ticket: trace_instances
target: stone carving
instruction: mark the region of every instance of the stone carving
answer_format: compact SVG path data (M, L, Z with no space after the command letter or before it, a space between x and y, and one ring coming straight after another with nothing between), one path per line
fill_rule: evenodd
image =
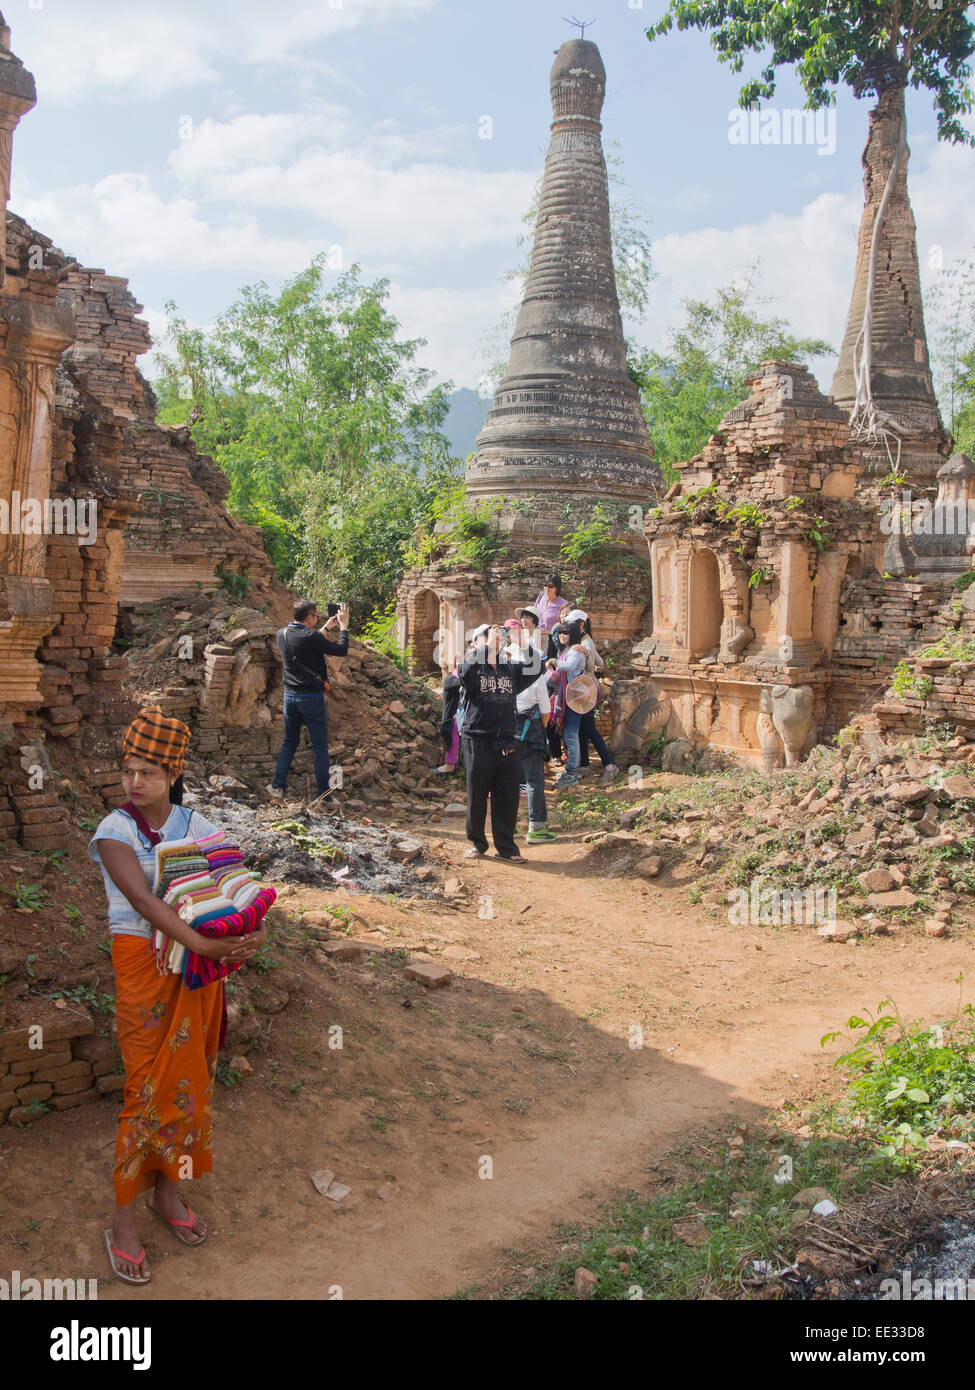
M755 638L754 630L740 619L737 615L732 614L724 619L722 626L722 637L718 660L732 665Z
M660 699L656 692L648 688L645 682L636 680L616 680L613 685L610 700L613 719L612 752L621 766L642 760L648 742L666 727L672 716L672 705L669 699Z
M938 494L934 504L916 514L913 508L892 513L899 518L897 529L891 533L884 548L884 569L894 576L914 574L922 578L943 574L955 576L968 568L975 530L970 519L975 507L975 463L968 455L958 452L937 470Z
M814 693L809 686L774 685L771 691L772 721L784 748L786 767L791 767L800 759L811 724L814 699Z
M783 758L781 741L775 727L772 716L772 690L766 687L761 690L759 700L759 713L756 726L758 738L762 753L762 771L768 775L781 767Z
M693 746L688 739L676 739L671 742L667 743L662 753L662 770L667 773L684 773Z

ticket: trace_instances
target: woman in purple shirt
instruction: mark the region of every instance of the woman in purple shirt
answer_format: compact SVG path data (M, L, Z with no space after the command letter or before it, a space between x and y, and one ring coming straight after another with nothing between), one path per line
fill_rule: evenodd
M561 593L561 582L559 574L554 572L547 576L542 590L533 606L538 615L539 634L541 639L540 645L544 648L548 636L556 626L560 612L565 605L565 601Z

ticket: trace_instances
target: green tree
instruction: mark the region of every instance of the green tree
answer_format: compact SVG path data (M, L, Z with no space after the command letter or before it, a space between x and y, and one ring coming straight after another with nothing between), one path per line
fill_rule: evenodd
M321 255L274 296L264 282L247 287L208 331L191 329L169 304L171 353L161 359L163 378L157 385L160 421L169 424L188 422L197 446L216 460L230 480L229 506L241 519L261 526L282 579L304 583L313 593L350 598L358 622L385 601L402 565L402 551L434 492L459 469L441 429L452 384L431 385L432 373L414 364L423 339L400 340L398 323L387 310L388 281L362 284L355 264L329 289L324 289L325 263Z
M675 463L695 457L717 426L723 414L747 395L743 379L764 360L774 358L802 362L831 353L834 349L824 340L794 336L783 318L762 318L756 309L764 302L756 297L754 285L756 270L753 266L741 281L718 290L711 300L684 300L685 324L671 331L665 351L643 350L631 356L630 369L641 390L641 400L658 462L668 482L676 479Z
M764 64L759 75L744 82L738 100L743 108L775 95L777 68L793 64L807 96L807 107L816 108L833 103L837 86L848 85L857 97L880 95L891 87L925 89L932 93L940 138L955 143L975 144L975 139L959 118L973 108L969 60L975 50L975 26L969 16L970 0L780 0L672 0L664 17L645 31L650 41L676 28L710 30L712 47L733 72L742 72L746 53L763 54Z
M933 297L935 316L932 349L932 367L943 418L961 448L971 453L975 408L975 262L960 260L944 271L935 286Z
M957 447L971 456L975 456L975 343L971 348L959 358L958 369L956 376L957 396L957 409L952 421L952 431L955 436Z
M870 254L861 326L854 354L855 403L851 423L860 438L887 436L887 423L874 405L872 386L873 308L879 245L889 201L908 151L904 93L908 86L929 91L936 112L939 138L954 143L975 144L961 118L973 106L970 59L975 49L975 27L968 0L791 0L671 0L666 14L645 32L652 41L676 28L707 30L720 60L741 73L747 54L761 54L763 67L740 88L739 102L744 108L774 96L778 69L792 64L805 91L807 109L832 104L838 86L847 85L857 97L877 97L875 134L880 148L894 151L885 182L868 189L869 207L873 209Z

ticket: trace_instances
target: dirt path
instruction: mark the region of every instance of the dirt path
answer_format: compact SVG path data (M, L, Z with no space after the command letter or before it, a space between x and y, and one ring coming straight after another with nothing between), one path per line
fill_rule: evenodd
M389 946L453 948L454 984L402 1009L403 981L379 956L359 966L341 966L325 981L308 969L308 1002L271 1021L267 1047L244 1091L217 1089L217 1174L196 1191L213 1236L198 1252L185 1251L148 1221L144 1232L154 1272L152 1287L137 1295L106 1279L99 1237L107 1221L114 1119L107 1102L50 1118L0 1143L0 1230L14 1266L36 1275L98 1277L100 1298L183 1297L191 1274L194 1297L284 1298L419 1299L489 1282L499 1269L530 1262L518 1253L547 1240L556 1222L584 1219L611 1189L640 1186L648 1163L681 1133L728 1116L747 1120L784 1096L808 1096L831 1068L818 1039L849 1016L891 994L904 1014L935 1018L951 1010L972 952L966 934L935 941L909 934L844 947L818 940L812 928L739 928L688 900L687 884L597 876L588 847L568 839L537 849L524 869L494 861L462 862L460 831L438 832L471 891L467 909L432 909L358 900L360 910ZM353 1197L335 1210L311 1188L309 1173L325 1165L353 1187ZM342 1017L354 1040L339 1058L320 1048L325 1028L333 1017Z

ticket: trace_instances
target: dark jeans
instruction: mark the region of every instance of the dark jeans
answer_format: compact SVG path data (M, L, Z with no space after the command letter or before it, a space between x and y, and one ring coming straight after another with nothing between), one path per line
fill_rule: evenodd
M313 751L315 778L319 795L330 792L329 779L330 760L328 746L328 730L325 700L323 696L292 696L285 694L284 701L285 735L274 774L273 786L284 791L293 761L299 747L302 724L306 725Z
M521 778L528 788L528 804L529 824L537 826L547 823L547 808L544 789L545 775L544 752L540 746L518 743L518 755L520 760Z
M582 716L579 727L580 759L579 766L584 767L589 766L588 743L591 741L604 767L610 765L612 758L605 741L596 726L596 715L595 709Z
M485 852L488 846L485 829L488 798L490 793L492 838L499 855L507 858L520 853L514 839L520 795L521 762L514 747L508 755L503 754L501 745L486 739L464 735L462 739L467 793L467 837L480 852Z

